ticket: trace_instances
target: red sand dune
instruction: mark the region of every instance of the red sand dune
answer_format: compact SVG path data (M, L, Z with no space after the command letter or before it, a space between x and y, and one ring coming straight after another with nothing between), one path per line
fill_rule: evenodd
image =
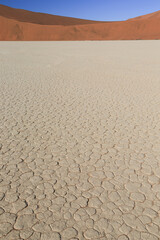
M80 19L65 17L57 16L46 14L40 13L36 13L24 10L11 8L0 4L0 40L19 40L30 41L53 40L126 40L149 39L160 39L160 11L146 15L124 21L118 22L104 22L92 21Z

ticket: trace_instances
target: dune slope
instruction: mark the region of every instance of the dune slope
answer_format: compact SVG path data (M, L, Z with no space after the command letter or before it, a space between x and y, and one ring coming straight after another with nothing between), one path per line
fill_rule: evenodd
M19 9L14 9L0 4L0 40L22 40L27 41L60 40L119 40L160 39L160 11L150 14L125 21L117 22L104 22L92 21L80 19L50 15L49 14L37 13Z

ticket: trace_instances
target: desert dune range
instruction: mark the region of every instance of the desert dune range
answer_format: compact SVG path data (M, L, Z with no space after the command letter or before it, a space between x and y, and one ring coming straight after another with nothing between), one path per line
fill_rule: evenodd
M136 41L96 42L0 42L0 107L1 111L0 120L0 155L1 180L0 185L0 240L89 240L160 240L160 234L160 140L160 80L159 57L160 41Z
M11 8L0 4L0 40L7 41L49 41L80 40L143 40L160 39L160 11L123 21L108 22L94 21L53 15L28 11L20 9Z

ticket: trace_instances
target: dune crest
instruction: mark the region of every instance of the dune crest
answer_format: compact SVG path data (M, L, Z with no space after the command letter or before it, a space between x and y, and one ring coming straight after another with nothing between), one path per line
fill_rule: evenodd
M0 40L8 41L12 40L35 41L67 40L139 40L160 39L160 11L124 21L116 22L105 22L86 20L67 17L64 17L47 14L33 12L20 9L11 8L0 4Z

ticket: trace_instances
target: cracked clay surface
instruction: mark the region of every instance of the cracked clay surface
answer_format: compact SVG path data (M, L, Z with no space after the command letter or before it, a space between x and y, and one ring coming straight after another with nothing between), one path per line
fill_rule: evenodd
M1 111L0 120L0 240L6 240L147 240L160 240L160 234L160 75L160 41L119 41L115 42L0 42L0 107Z

